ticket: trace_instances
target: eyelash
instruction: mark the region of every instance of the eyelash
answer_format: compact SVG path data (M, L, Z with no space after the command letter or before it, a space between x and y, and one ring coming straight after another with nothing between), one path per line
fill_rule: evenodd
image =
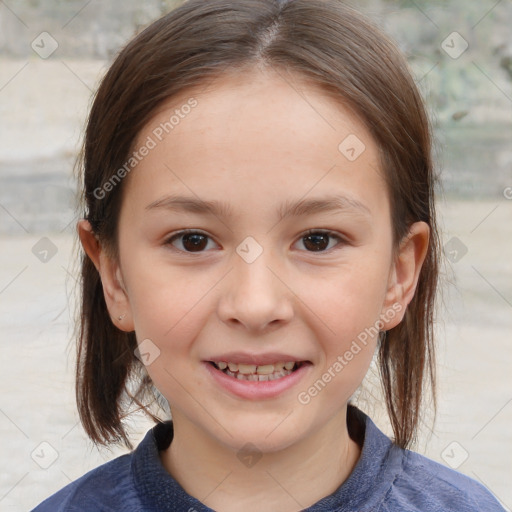
M305 251L311 253L328 253L340 245L341 245L347 242L334 231L318 229L311 229L303 233L299 238L299 240L314 235L324 235L338 240L337 244L329 249L321 251ZM186 235L195 234L201 235L211 240L213 239L204 232L197 230L189 229L177 232L173 234L165 240L164 245L172 245L173 241ZM200 254L207 251L184 251L174 247L175 250L187 254Z

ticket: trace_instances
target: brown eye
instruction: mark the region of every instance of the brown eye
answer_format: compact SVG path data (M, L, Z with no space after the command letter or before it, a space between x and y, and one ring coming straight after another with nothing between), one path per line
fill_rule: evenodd
M329 247L331 240L337 240L338 244L333 245L339 245L339 241L340 242L344 241L340 237L329 231L310 231L301 238L308 252L326 252L326 249L334 247L332 245Z
M195 231L182 231L170 237L165 243L166 245L169 244L184 252L203 252L208 244L209 237L201 232ZM181 242L182 247L177 247L174 243L176 241Z

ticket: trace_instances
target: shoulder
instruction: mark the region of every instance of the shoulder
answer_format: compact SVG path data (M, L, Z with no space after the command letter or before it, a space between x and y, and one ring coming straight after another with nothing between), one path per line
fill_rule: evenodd
M385 507L380 510L389 510L445 512L501 512L505 510L488 490L477 481L463 474L449 468L424 456L409 450L402 450L402 470L398 473L389 490Z
M79 511L83 512L100 510L105 511L123 510L129 512L141 509L139 499L132 482L131 471L132 454L125 454L94 469L69 484L48 498L36 507L32 512L72 512Z
M403 449L398 446L376 426L370 418L359 410L351 409L351 415L364 423L364 439L361 456L352 476L345 484L345 490L340 493L341 499L356 504L351 510L382 512L506 512L489 490L475 480L411 450ZM354 495L360 496L355 500Z
M126 512L141 512L145 510L156 510L152 503L162 495L162 490L175 483L175 487L179 488L178 484L173 480L162 465L159 458L159 450L166 448L172 439L173 433L172 421L158 424L146 432L145 436L134 451L116 458L90 471L78 479L72 482L48 498L31 512L96 512L100 510L104 512L112 512L122 510Z

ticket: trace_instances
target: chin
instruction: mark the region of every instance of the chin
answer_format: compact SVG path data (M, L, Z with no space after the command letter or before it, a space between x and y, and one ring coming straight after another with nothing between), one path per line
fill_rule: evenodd
M235 419L226 427L229 434L220 427L213 435L223 444L236 452L253 449L258 452L265 453L270 453L284 450L301 439L305 433L300 431L297 427L296 418L292 420L291 415L287 418L287 414L281 415L277 420L275 415L269 415L266 417L262 414L255 415L251 414L244 418Z

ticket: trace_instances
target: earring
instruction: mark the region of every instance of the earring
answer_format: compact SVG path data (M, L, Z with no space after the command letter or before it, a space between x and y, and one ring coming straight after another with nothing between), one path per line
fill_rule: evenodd
M126 313L120 316L118 316L118 321L122 321L126 315Z

